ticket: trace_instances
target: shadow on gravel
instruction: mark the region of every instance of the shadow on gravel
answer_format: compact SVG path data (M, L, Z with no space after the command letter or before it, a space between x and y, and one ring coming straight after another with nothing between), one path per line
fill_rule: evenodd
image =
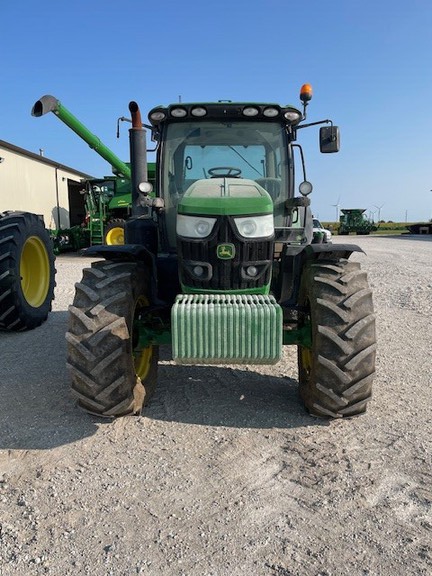
M93 435L103 421L78 409L70 391L69 375L66 366L66 348L65 335L68 313L64 311L53 311L47 322L33 331L18 333L0 333L0 357L1 367L0 390L0 450L47 450L72 443ZM258 367L256 371L219 366L178 366L161 362L159 369L159 381L155 395L143 414L151 419L201 425L243 428L288 428L327 425L327 421L310 417L304 409L298 394L298 384L295 379L279 376L276 366L272 375L262 374L265 369ZM164 347L162 360L171 358L169 347Z
M328 425L328 421L311 417L306 413L298 393L298 383L295 379L220 366L180 366L164 364L159 367L159 380L157 389L148 407L145 408L144 415L151 419L199 425L244 428L290 428Z
M0 449L45 450L71 443L92 435L97 431L97 426L87 415L77 410L74 399L70 395L69 375L66 368L66 345L64 336L67 323L67 312L54 312L50 314L46 323L32 331L17 333L0 332L0 365L1 369L0 388Z

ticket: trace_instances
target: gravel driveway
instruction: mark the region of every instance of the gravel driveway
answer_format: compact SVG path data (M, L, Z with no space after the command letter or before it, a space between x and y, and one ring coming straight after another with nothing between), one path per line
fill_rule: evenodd
M432 575L432 414L432 237L394 237L354 237L349 240L360 245L368 255L354 254L367 271L374 294L378 334L378 357L374 396L366 415L353 419L330 421L308 417L298 399L295 347L287 347L282 361L274 367L177 367L171 362L169 347L162 349L157 393L143 416L103 421L79 411L70 396L68 375L65 368L67 307L73 298L74 286L88 260L71 254L57 258L57 288L53 312L45 325L29 333L0 334L1 388L0 423L0 575L112 575L241 576Z

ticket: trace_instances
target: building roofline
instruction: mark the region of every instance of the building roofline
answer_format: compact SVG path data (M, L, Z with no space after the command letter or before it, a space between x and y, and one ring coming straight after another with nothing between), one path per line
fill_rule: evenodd
M67 171L72 172L86 179L91 179L95 177L93 176L47 158L19 147L3 140L0 140L0 146L12 152L22 155L31 159L53 167Z

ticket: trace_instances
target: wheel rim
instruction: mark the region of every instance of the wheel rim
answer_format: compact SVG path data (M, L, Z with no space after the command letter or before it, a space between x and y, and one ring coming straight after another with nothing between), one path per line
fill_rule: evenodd
M136 373L139 378L144 381L147 377L150 370L151 362L153 353L152 346L147 347L134 353L134 362Z
M308 347L304 346L300 346L299 353L301 368L303 373L303 377L307 379L309 378L312 371L313 361L313 356L312 349ZM301 317L299 325L300 328L304 328L306 324L310 324L311 318L311 313L310 302L308 298L305 303L305 315Z
M47 296L50 284L50 265L47 251L43 242L37 236L32 236L27 239L22 250L20 260L20 266L21 288L25 299L29 305L36 308L41 306L44 302Z
M312 367L312 351L309 349L301 346L300 351L300 355L302 368L304 371L306 378L310 375Z
M153 353L153 347L149 346L143 349L136 345L134 345L133 354L135 371L138 377L143 381L147 378L150 370ZM148 299L141 295L137 301L135 309L134 318L137 317L142 308L148 306ZM134 340L139 341L139 334L134 334Z
M124 245L124 229L121 227L116 227L109 230L106 235L106 244L109 245Z

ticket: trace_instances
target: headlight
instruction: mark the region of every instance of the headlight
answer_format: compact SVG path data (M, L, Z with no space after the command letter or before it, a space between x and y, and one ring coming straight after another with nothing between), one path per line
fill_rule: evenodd
M267 215L257 216L252 217L234 218L235 224L240 235L247 238L255 238L268 237L274 235L274 223L272 213Z
M149 119L155 122L159 122L165 119L166 118L166 114L165 111L161 110L156 110L150 114Z
M138 187L139 191L146 195L150 194L153 190L153 187L151 183L149 182L143 181L138 184Z
M313 189L313 187L311 183L305 180L306 181L301 182L299 186L299 190L302 195L305 196L309 195L312 191Z
M207 110L203 107L194 107L193 109L192 107L191 114L194 116L198 117L202 117L206 115L207 114Z
M253 107L245 107L243 110L243 115L249 117L253 117L258 115L259 114L259 110L257 108Z
M177 235L190 238L206 238L212 231L217 218L212 218L189 216L179 214L177 217L177 222L176 227Z
M264 116L272 118L278 116L279 114L279 110L275 108L270 107L266 107L263 112Z
M171 110L171 116L177 118L181 118L186 116L187 115L187 111L183 108L175 108Z
M301 120L301 114L298 110L289 108L285 110L284 115L285 119L287 120L289 124L294 125L298 124Z

